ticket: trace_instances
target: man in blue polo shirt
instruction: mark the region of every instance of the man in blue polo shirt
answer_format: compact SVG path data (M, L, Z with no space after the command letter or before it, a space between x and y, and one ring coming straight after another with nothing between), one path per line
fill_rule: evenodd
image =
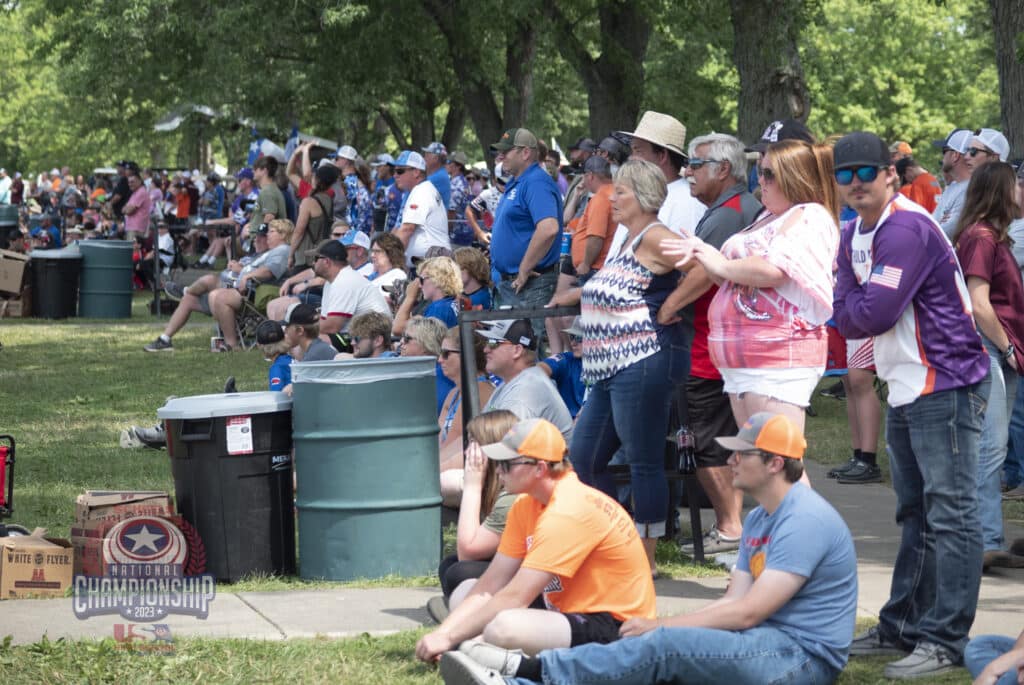
M551 298L557 281L560 246L563 207L560 192L555 182L538 162L538 140L528 129L514 128L505 131L500 140L491 147L506 173L514 174L497 206L492 232L491 250L492 264L500 278L497 290L498 306L543 307ZM543 319L533 320L534 331L543 331Z

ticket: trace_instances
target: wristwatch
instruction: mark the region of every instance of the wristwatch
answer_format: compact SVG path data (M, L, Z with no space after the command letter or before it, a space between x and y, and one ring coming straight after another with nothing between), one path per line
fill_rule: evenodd
M1015 353L1015 347L1011 342L1007 347L1001 354L1002 359L1009 360Z

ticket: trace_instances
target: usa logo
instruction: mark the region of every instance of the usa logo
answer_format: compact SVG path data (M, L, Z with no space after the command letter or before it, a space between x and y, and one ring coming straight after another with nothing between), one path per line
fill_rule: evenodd
M115 526L104 540L103 551L105 561L109 564L167 564L182 565L186 559L188 548L184 537L180 530L170 522L160 518L150 517L139 517L124 520Z

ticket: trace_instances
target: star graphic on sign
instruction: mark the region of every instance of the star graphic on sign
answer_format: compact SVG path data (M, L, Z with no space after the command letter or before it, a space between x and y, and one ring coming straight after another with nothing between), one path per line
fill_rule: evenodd
M126 534L125 537L129 538L136 544L131 551L134 553L139 552L141 548L147 547L154 552L159 551L154 543L158 539L166 537L162 534L151 533L144 524L139 533L133 534Z

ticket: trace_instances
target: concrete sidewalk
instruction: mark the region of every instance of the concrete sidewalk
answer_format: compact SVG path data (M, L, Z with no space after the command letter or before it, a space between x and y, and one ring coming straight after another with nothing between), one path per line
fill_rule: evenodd
M206 621L184 616L170 616L160 622L169 624L174 636L255 638L269 640L319 636L346 637L364 633L383 634L418 628L431 622L424 608L427 599L440 592L435 588L386 588L356 589L340 589L254 593L217 593ZM891 572L900 533L894 521L895 497L889 485L841 485L825 477L825 468L809 462L809 474L816 487L845 518L854 535L857 548L860 586L859 609L863 615L876 615L889 595ZM72 639L113 637L113 624L131 622L116 615L79 620L74 617L70 598L53 600L12 600L0 602L0 637L11 634L15 644L30 644L45 635L52 640L62 637ZM971 634L996 633L1016 636L1024 626L1024 570L1003 569L983 577L977 617ZM657 580L659 614L690 611L721 595L727 583L726 577L705 579ZM1007 529L1007 538L1024 537L1024 529Z

